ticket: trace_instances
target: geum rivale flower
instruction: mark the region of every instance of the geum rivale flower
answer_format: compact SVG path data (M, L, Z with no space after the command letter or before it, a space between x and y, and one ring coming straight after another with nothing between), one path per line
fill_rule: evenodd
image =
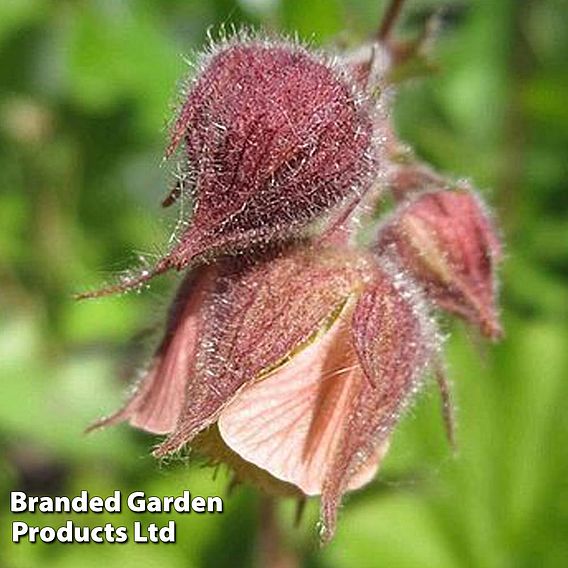
M169 435L155 450L155 456L168 456L189 442L218 458L227 457L240 476L262 469L271 480L270 487L302 495L321 495L322 540L332 537L341 495L370 481L386 451L394 426L417 392L438 346L438 334L418 288L391 262L378 263L373 257L350 249L298 243L257 257L226 258L211 266L199 267L185 278L172 305L165 337L132 399L117 414L99 422L98 426L125 420L142 429ZM212 432L217 442L207 442Z
M373 106L339 60L309 51L295 42L235 38L218 45L198 63L200 71L187 87L177 117L172 126L166 157L181 146L182 179L163 204L169 205L185 192L192 198L192 219L184 219L171 249L152 267L123 277L117 285L80 296L92 297L138 287L156 275L173 268L179 270L228 253L232 254L258 245L291 239L312 222L337 207L358 197L369 185L378 165L379 137L372 119Z

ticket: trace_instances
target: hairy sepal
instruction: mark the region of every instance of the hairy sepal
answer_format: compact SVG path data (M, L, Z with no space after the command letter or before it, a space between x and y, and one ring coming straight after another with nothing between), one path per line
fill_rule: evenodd
M350 481L381 447L387 444L394 427L420 387L428 365L436 350L438 337L435 326L429 315L420 291L402 272L392 266L387 265L377 268L373 279L359 299L352 316L352 340L359 362L368 380L362 381L358 395L354 400L336 455L329 467L322 495L321 512L321 538L324 543L332 539L335 529L337 512L343 493L347 490Z
M109 417L101 419L91 426L90 430L127 421L134 426L153 433L162 434L171 432L176 425L182 406L187 385L195 376L196 357L203 325L203 317L208 298L211 292L217 271L216 266L203 266L189 273L182 282L170 307L164 336L154 355L150 364L136 386L135 390L123 408Z
M320 331L331 325L345 304L360 286L363 264L346 253L307 246L300 246L282 251L277 251L254 258L229 258L223 264L206 317L197 365L198 379L188 384L184 407L175 431L155 452L158 457L175 451L216 420L219 414L244 385L277 369L315 338Z

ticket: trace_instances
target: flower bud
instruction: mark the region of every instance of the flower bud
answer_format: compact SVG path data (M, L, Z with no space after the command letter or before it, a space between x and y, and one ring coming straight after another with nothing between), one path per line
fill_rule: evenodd
M183 140L185 153L195 180L195 215L175 254L177 263L189 262L193 257L222 249L248 247L251 243L289 235L291 231L308 222L353 193L365 182L370 168L371 122L365 107L358 100L347 74L294 43L253 41L226 45L211 56L188 93L173 128L168 154Z
M496 304L495 268L501 258L501 247L496 230L484 205L474 193L461 189L453 191L439 191L422 194L415 199L400 206L391 219L379 231L375 247L377 253L398 257L404 266L426 289L428 296L442 308L463 318L479 328L484 335L496 340L502 334Z
M188 164L187 178L192 180L193 215L186 229L177 236L176 244L152 269L125 278L116 286L84 296L90 297L137 287L151 278L172 268L180 270L191 263L293 236L307 224L340 203L357 197L371 181L371 174L376 164L375 139L370 111L350 74L335 64L291 42L249 40L229 42L219 47L203 62L201 71L189 88L171 132L171 140L165 155L170 156L183 141L184 163ZM182 189L165 200L168 205Z

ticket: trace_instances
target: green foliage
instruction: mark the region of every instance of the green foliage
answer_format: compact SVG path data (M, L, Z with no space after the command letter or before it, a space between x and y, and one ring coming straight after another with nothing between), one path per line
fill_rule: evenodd
M151 255L165 246L176 216L164 218L158 202L167 192L170 176L159 165L164 139L163 128L176 97L176 84L187 71L182 58L205 40L207 27L243 23L296 31L318 43L364 37L374 31L380 12L376 0L284 0L280 3L224 0L88 1L13 0L0 2L0 318L0 491L23 487L37 493L74 494L83 489L106 496L116 489L168 495L189 487L195 494L226 494L227 476L183 462L163 467L147 455L154 439L124 427L85 436L81 433L91 420L118 407L124 390L152 341L139 334L159 322L176 277L167 277L142 294L75 305L71 293L94 285L129 265L138 251ZM303 565L323 568L372 566L436 568L566 566L568 561L567 420L568 376L568 225L567 142L568 11L562 0L452 2L434 54L437 73L402 87L396 117L402 136L440 169L471 178L495 205L508 244L502 291L506 339L497 346L479 348L458 325L447 348L459 409L459 456L452 458L444 439L435 389L423 396L397 433L384 468L375 484L351 496L342 512L337 539L324 551L315 550L314 505L310 504L304 525L292 529L292 503L283 503L280 511L287 541L299 551ZM51 566L250 566L254 558L257 503L254 491L244 488L225 500L227 512L219 516L178 515L178 545L9 545L11 516L2 497L0 515L0 561L8 567ZM418 33L425 16L439 1L410 1L400 33L408 38ZM75 519L80 524L102 524L106 519L89 514ZM116 524L132 524L134 513L111 519ZM47 522L36 514L29 522Z

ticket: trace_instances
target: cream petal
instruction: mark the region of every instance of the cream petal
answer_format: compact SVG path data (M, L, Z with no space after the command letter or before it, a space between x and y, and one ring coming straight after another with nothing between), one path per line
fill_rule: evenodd
M362 373L346 334L346 327L341 317L332 327L299 353L283 367L243 389L230 405L221 413L217 424L224 442L244 459L267 471L276 478L296 485L307 495L320 495L328 468L333 461L347 417L361 385ZM386 447L371 457L352 480L349 489L361 487L373 478Z

